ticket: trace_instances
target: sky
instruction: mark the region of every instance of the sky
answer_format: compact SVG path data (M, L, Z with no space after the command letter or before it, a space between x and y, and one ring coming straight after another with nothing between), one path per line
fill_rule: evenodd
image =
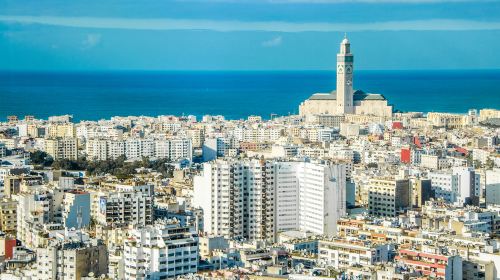
M500 1L490 0L214 0L58 0L0 0L0 71L96 71L119 70L334 70L340 42L347 32L355 58L355 67L359 70L470 69L500 69Z

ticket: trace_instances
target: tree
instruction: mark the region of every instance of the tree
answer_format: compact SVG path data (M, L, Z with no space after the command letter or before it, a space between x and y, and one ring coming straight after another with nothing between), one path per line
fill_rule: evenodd
M36 151L31 153L30 154L30 159L33 164L38 165L46 166L50 166L52 165L54 161L50 155L43 151Z

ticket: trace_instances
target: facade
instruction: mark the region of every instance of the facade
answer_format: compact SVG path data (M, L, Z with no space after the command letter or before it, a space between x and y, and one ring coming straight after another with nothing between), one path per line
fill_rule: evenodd
M100 225L107 226L116 226L118 227L130 225L137 226L144 226L152 223L153 216L153 185L136 185L132 186L126 185L113 185L108 186L104 184L103 191L91 192L91 215Z
M17 202L17 238L27 246L31 246L36 245L37 239L37 233L35 229L40 225L51 223L53 210L52 212L51 206L52 194L46 191L39 191L41 192L29 193L21 193L13 197Z
M78 158L78 153L77 138L72 138L66 137L68 138L57 138L45 139L45 152L50 155L54 159L70 159L74 160Z
M274 192L274 186L268 183L272 180L272 174L267 172L269 165L258 160L238 161L230 161L218 160L211 163L205 163L202 176L195 177L194 185L195 189L194 205L203 209L204 213L204 228L208 233L233 238L246 238L252 240L273 240L274 217L272 203L267 197L271 197Z
M164 221L144 227L132 230L129 237L125 242L123 260L124 258L125 276L125 280L138 279L172 279L180 275L188 274L197 272L198 264L198 237L193 227L187 226L181 226L174 221Z
M485 190L486 194L485 195L486 203L489 204L493 204L500 205L500 169L494 169L492 170L487 170L485 176Z
M297 164L297 175L299 186L299 202L298 206L299 214L299 229L303 231L310 231L317 234L334 235L336 232L336 226L337 220L346 214L346 182L345 169L343 165L327 165L302 162Z
M320 240L318 247L318 261L326 266L331 266L337 269L342 268L346 268L358 265L365 266L369 266L381 263L385 263L390 261L391 253L393 246L388 244L378 244L367 241L340 239L333 239L331 240Z
M402 249L396 257L396 260L407 266L412 268L420 272L427 277L432 277L433 279L452 280L459 280L463 279L462 268L462 258L459 256L449 256L438 254L427 253Z
M47 133L46 133L49 138L73 138L76 136L76 132L75 125L72 123L51 123L47 128Z
M245 238L251 240L275 240L278 232L296 230L310 231L319 234L331 235L335 233L335 225L337 220L346 213L346 182L344 165L298 162L264 161L253 159L251 160L219 160L204 164L203 174L194 178L194 205L203 209L204 213L204 230L211 234L224 236L228 238Z
M340 51L337 55L337 90L330 93L318 93L313 95L308 99L301 103L299 107L300 116L317 115L342 115L349 114L370 115L382 117L392 117L392 106L388 105L387 101L383 95L379 94L366 93L360 90L353 90L353 76L354 66L353 55L350 50L350 43L348 39L344 38L340 45Z
M369 209L368 213L375 216L390 217L395 217L411 206L410 201L410 184L409 180L397 180L390 178L376 178L370 179L369 199L368 203L369 205Z
M54 280L58 279L65 280L81 279L90 275L98 276L107 274L108 253L106 246L94 240L85 242L73 241L60 241L58 240L53 242L48 246L36 249L37 257L36 267L37 279L44 280Z
M0 231L5 233L12 234L16 233L17 221L17 201L10 198L4 198L0 200Z
M152 139L130 138L126 140L110 139L89 139L86 144L86 153L89 158L93 160L100 160L115 159L121 156L124 156L128 159L140 159L143 157L165 158L174 161L184 159L192 160L192 143L190 139L186 138L160 139Z
M65 227L70 228L80 229L89 226L90 222L90 194L86 192L80 191L68 191L70 192L65 192L64 196L62 213L62 217L63 223Z
M479 205L480 187L480 175L475 172L472 168L466 167L455 167L449 172L429 172L429 178L432 182L432 187L434 190L437 198L442 198L449 203L460 205L468 204L471 205Z
M412 188L411 197L412 195L412 206L417 208L421 208L425 203L425 202L430 200L430 199L435 197L434 190L432 189L432 185L431 180L425 179L414 179L416 180L411 180Z

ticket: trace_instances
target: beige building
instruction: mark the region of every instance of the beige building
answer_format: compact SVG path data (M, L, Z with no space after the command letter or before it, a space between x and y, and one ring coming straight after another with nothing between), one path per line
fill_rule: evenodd
M314 94L308 99L301 103L299 107L300 116L323 114L330 114L340 115L351 114L368 115L386 117L392 116L392 106L388 105L387 101L383 95L379 94L367 93L361 90L353 90L353 55L350 51L350 41L345 37L340 46L340 51L337 55L337 90L329 93L318 93Z
M448 113L442 113L432 112L427 114L427 120L429 124L436 127L459 128L472 124L472 117L469 115L452 114Z
M492 109L481 109L479 113L479 121L484 121L493 118L500 118L500 110Z
M5 199L0 200L0 231L7 233L15 234L16 233L17 209L17 201L7 198L3 198Z
M57 138L53 139L45 139L45 152L51 156L55 159L77 159L78 155L77 140L76 138Z
M75 137L76 135L76 131L75 127L73 123L57 124L53 123L48 126L46 135L50 138L55 138L62 137L60 138L71 137Z
M395 217L410 206L410 185L409 180L396 180L392 178L372 178L369 183L369 195L368 199L369 211L368 211L370 215L387 217Z

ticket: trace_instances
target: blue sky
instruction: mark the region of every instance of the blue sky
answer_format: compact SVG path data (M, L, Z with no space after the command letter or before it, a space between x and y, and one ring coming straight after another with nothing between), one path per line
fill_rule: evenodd
M348 33L355 55L357 69L500 69L500 1L476 0L254 0L212 0L176 0L106 1L82 0L60 1L0 0L0 70L49 70L53 71L74 70L307 70L335 69L335 55L344 32Z

